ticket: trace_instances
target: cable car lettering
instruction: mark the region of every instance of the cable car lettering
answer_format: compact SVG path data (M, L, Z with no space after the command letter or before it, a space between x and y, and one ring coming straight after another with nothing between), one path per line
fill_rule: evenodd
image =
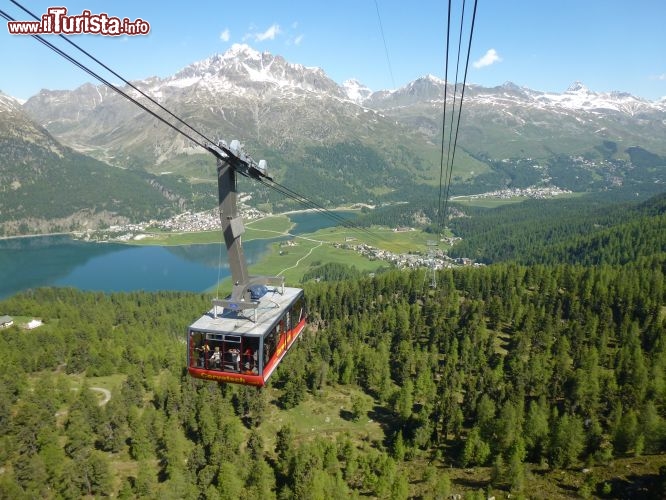
M232 141L230 148L222 141L217 146L207 147L217 158L219 210L223 234L228 255L233 285L231 295L224 299L214 299L212 308L188 327L188 373L194 377L213 381L263 386L305 327L306 316L303 289L284 286L284 277L273 276L249 276L241 242L244 227L237 209L236 173L259 180L268 179L265 161L256 164L244 151L238 141Z

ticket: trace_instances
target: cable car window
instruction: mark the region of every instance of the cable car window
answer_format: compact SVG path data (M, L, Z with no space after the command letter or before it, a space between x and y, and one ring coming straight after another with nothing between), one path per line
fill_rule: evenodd
M241 371L248 373L255 374L259 373L258 359L259 351L259 339L255 337L247 337L243 339L241 362Z
M206 350L205 346L207 345L204 334L199 332L191 331L190 332L189 366L204 367L206 360L205 353L206 355Z
M292 325L297 325L303 319L304 313L304 300L302 296L293 304L291 311Z
M264 361L263 366L265 367L273 355L277 346L277 326L268 333L264 340Z
M222 352L223 366L222 370L229 371L233 371L240 372L241 355L241 337L236 335L225 335Z

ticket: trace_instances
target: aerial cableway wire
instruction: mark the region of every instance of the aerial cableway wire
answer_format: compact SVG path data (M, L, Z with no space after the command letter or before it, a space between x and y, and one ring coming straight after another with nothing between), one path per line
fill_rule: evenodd
M383 26L380 14L379 7L377 0L375 0L375 4L379 25L380 31L384 46L385 53L390 74L392 82L394 89L396 86L395 81L389 56L388 46L385 38Z
M446 108L447 106L446 89L449 83L447 78L445 89L445 95L443 108L441 161L440 166L440 188L438 208L438 231L441 232L443 219L446 215L448 208L452 174L459 131L467 77L472 42L478 1L479 0L475 0L471 22L466 58L465 68L455 130L455 134L452 138L454 119L456 119L455 103L457 94L459 65L460 59L465 12L465 0L463 0L458 45L458 51L456 67L456 72L451 116L447 154L445 182L444 207L441 207L443 186L442 179L444 160L444 153L446 118ZM449 23L447 27L446 72L448 73L449 32L450 28L450 14L451 0L449 0Z
M446 116L447 102L448 77L449 57L450 26L451 16L451 0L449 0L448 3L447 26L446 33L445 56L445 72L444 95L443 107L442 128L440 159L439 197L438 198L438 233L441 233L442 219L442 211L441 213L442 203L443 179L445 178L444 173L444 159L445 137Z
M304 198L299 194L287 187L280 184L273 180L270 187L277 189L286 196L302 203L301 198L313 209L318 211L325 210L329 210L324 207L311 200ZM354 223L346 218L340 216L333 212L330 212L331 217L347 228L362 232L375 238L380 236L367 229Z
M445 199L448 200L449 189L453 166L451 145L453 141L453 135L454 121L456 113L456 103L458 87L458 80L459 72L463 30L465 15L465 9L466 1L463 0L460 21L456 67L454 83L454 90L452 102L452 109L450 115L449 137L448 141L446 167L446 195ZM442 149L444 142L445 118L446 114L444 112L443 126ZM441 215L446 217L447 201ZM441 233L441 216L440 218L439 230ZM441 197L440 202L439 209L441 209Z
M356 232L364 234L376 240L381 240L385 242L390 242L389 239L364 227L358 225L348 219L342 217L311 200L305 199L293 190L274 181L267 182L266 180L260 178L256 180L264 185L271 188L313 210L317 211L326 215L338 222L338 224ZM399 243L396 245L407 249L404 244Z
M461 117L467 78L473 35L477 10L477 6L478 0L474 0L474 5L470 29L467 51L464 75L459 108L457 118L456 128L451 158L451 167L449 170L449 175L446 192L444 211L446 211L448 206L451 181L452 170L456 149ZM461 21L461 27L462 25L462 19Z
M179 117L144 92L87 51L62 34L58 36L81 52L122 81L127 85L149 100L172 117L198 135L204 140L213 143L210 139L197 130L192 127ZM39 17L15 0L9 0L14 4L36 20L39 21Z
M74 58L39 35L33 33L32 37L91 76L116 92L151 115L205 150L210 151L206 144L202 143L137 100ZM309 209L314 210L332 219L336 222L350 229L365 233L376 238L380 236L340 216L300 194L272 180L268 182L262 179L260 183L299 203ZM59 36L111 73L158 107L199 136L208 143L215 144L215 142L180 118L158 102L79 46L61 34ZM15 0L9 0L37 20L40 19ZM16 21L11 16L0 9L0 16L9 21Z
M458 55L456 58L456 75L454 81L455 83L453 87L453 98L451 104L451 123L449 127L449 144L447 148L446 155L447 189L446 194L446 198L448 198L448 188L451 183L451 174L453 171L453 163L451 160L451 145L453 142L453 121L456 115L456 99L458 95L458 76L460 68L460 56L462 44L462 39L463 27L465 20L465 1L463 1L462 7L462 11L460 15L460 29L458 33ZM444 214L446 214L446 209L444 209ZM442 145L444 140L442 136Z
M141 103L119 88L90 69L62 50L46 40L39 35L34 34L29 36L31 36L50 49L82 70L118 93L150 114L186 137L201 147L207 149L205 145L192 137ZM12 17L2 10L0 10L0 16L9 21L16 21Z

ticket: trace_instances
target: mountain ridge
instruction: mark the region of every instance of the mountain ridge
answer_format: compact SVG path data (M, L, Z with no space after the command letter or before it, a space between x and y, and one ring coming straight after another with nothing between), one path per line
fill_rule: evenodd
M300 193L320 196L319 203L332 206L352 202L417 200L436 188L440 177L443 99L446 94L452 122L446 122L446 138L460 109L461 88L429 74L394 90L373 91L354 79L339 85L320 68L291 63L279 55L257 51L246 45L234 45L230 50L193 63L166 77L152 76L132 83L212 140L240 138L255 158L267 158L274 178ZM665 181L662 165L666 165L666 100L652 102L620 92L598 93L575 81L564 93L541 92L508 82L491 88L471 84L466 87L452 178L452 195L486 192L510 187L551 186L582 191L609 189L624 185L651 192ZM174 197L194 200L194 186L205 186L205 200L214 196L214 163L207 152L105 86L86 84L72 91L43 90L21 105L21 109L60 143L115 167L160 177ZM295 208L252 186L248 187L257 203L269 203L274 210ZM124 90L161 115L166 114L127 86Z
M360 129L372 129L367 121L385 121L384 128L400 125L429 142L438 143L444 94L452 105L461 89L432 75L426 75L397 89L373 91L357 81L349 80L338 86L320 67L308 67L286 61L283 57L236 44L226 52L193 63L165 78L153 76L133 83L145 92L211 136L234 134L256 147L280 150L285 144L302 140L330 144L365 135L354 126L368 117ZM666 132L666 100L652 102L620 92L596 93L577 82L562 94L537 91L508 82L491 88L468 84L465 96L465 119L462 124L460 145L475 156L479 153L503 157L513 155L502 143L516 142L514 132L492 130L493 126L512 127L527 140L527 147L520 147L530 156L540 157L551 151L560 152L558 140L583 143L576 152L607 139L621 138L631 147L647 137L646 147L666 155L666 146L656 136ZM144 162L160 164L180 154L192 154L182 139L156 131L161 137L152 141L134 130L123 135L123 120L113 121L113 115L121 115L127 122L139 119L145 127L151 120L105 87L86 84L72 91L42 91L25 102L24 110L67 144L82 152L91 153L102 161L118 162L118 154ZM534 130L521 131L525 127L546 127L554 139L545 145L540 144ZM101 138L112 129L119 140ZM634 125L638 126L638 133L623 133ZM479 142L492 145L480 150ZM128 166L128 161L120 159L120 165ZM567 126L559 127L564 119Z
M125 223L131 220L142 220L153 215L174 213L183 201L174 197L161 185L147 175L112 167L75 151L59 142L51 133L28 117L17 100L0 93L0 236L93 229L103 225Z

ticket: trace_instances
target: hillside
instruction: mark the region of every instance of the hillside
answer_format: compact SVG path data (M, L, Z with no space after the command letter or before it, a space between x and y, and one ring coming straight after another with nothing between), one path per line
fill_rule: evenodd
M165 498L238 497L258 498L445 497L450 494L519 495L538 490L547 499L591 496L661 498L665 490L666 416L664 412L664 255L654 265L635 263L622 267L538 266L500 265L440 272L436 291L428 288L422 272L390 272L361 280L307 285L311 325L264 390L202 382L184 374L183 330L209 303L203 296L180 293L103 294L51 289L37 290L0 302L0 312L21 318L41 317L46 325L28 333L16 326L0 331L0 489L10 498L102 496ZM110 391L110 400L102 399L102 390Z
M182 209L185 200L173 192L167 182L177 182L177 179L165 180L145 173L112 167L63 145L46 130L29 118L16 101L0 93L0 235L24 234L92 229L97 227L170 215Z
M622 265L666 252L663 236L666 232L666 194L662 193L644 201L619 200L601 195L562 200L530 200L519 204L493 209L462 207L467 216L454 218L449 225L453 232L463 239L450 250L449 255L470 257L485 263L514 261L526 264L545 263L564 263L588 265Z
M240 138L255 157L267 159L277 180L323 204L411 200L439 184L442 110L445 82L428 75L394 91L371 92L358 82L335 83L319 68L305 67L268 52L261 53L245 45L234 45L229 51L194 63L171 76L147 78L133 83L210 138ZM666 109L663 102L651 102L620 93L596 93L577 83L562 94L550 94L508 84L491 89L472 85L466 91L451 195L485 192L524 184L594 192L626 185L641 193L653 184L665 182ZM210 156L106 87L87 84L72 91L43 91L26 102L23 109L65 144L116 166L155 173L173 172L197 183L215 178ZM248 186L259 202L270 202L275 209L289 208L291 202L260 191L255 185ZM454 87L448 84L449 112L460 105L453 106Z

